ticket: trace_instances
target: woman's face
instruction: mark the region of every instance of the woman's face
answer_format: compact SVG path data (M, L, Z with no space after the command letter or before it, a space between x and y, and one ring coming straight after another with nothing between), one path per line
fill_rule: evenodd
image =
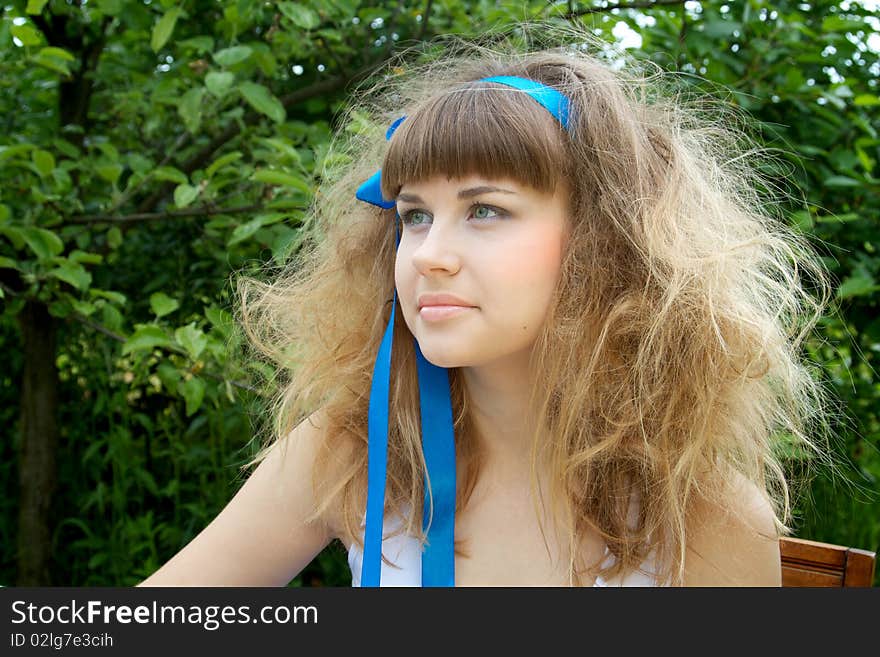
M537 338L559 276L569 217L569 194L562 183L552 195L505 179L489 179L478 176L450 180L441 175L420 183L404 184L396 200L403 227L395 265L395 281L404 318L427 361L445 368L483 365L514 354L527 354ZM459 301L447 301L446 307L420 307L424 295L454 295Z

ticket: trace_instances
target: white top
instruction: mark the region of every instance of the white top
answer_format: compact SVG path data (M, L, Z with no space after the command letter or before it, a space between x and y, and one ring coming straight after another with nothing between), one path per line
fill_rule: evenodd
M393 536L388 536L401 525L400 519L390 521L386 514L383 530L382 554L397 567L381 562L380 587L421 587L421 547L418 539L404 533ZM595 580L594 587L653 587L658 585L654 576L656 572L655 560L656 548L642 564L640 568L625 575L606 580L600 576ZM348 547L348 563L351 571L353 587L360 587L363 551L354 543ZM606 544L605 551L606 557L602 564L604 568L615 561ZM632 522L637 509L631 503L629 518Z

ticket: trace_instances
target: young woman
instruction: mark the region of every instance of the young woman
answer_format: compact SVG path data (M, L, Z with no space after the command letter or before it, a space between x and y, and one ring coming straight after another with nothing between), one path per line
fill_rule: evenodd
M714 103L711 115L661 87L667 77L614 66L584 52L585 34L573 44L522 52L508 43L487 48L455 40L442 57L411 66L394 65L380 86L362 91L334 145L336 168L324 172L298 258L266 283L242 280L239 319L255 347L288 374L275 400L273 434L250 477L218 518L144 585L285 585L334 539L347 546L355 586L569 586L573 585L780 586L779 536L790 531L790 488L778 449L799 445L819 449L805 422L824 408L825 391L812 378L797 348L821 314L828 288L825 271L806 241L765 209L755 149L744 151L731 107ZM801 284L805 271L826 295L817 303Z

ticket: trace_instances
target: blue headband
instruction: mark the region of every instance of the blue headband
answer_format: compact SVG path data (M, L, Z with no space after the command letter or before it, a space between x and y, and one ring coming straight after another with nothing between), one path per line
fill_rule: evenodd
M421 582L423 587L451 587L455 585L454 566L454 522L456 495L456 466L454 436L448 369L432 365L422 354L417 342L414 338L420 401L422 446L427 469L423 515L423 527L427 527L427 545L422 555ZM395 287L391 313L374 365L369 404L368 427L368 485L361 587L376 587L380 584L385 492L386 488L390 370L396 301ZM492 76L477 81L493 82L520 89L540 103L565 129L569 131L569 99L557 90L529 79L513 76ZM358 188L355 198L385 209L393 208L396 201L384 199L381 192L381 168ZM386 133L387 141L406 117L402 116L391 124ZM399 231L396 235L397 246L400 241Z

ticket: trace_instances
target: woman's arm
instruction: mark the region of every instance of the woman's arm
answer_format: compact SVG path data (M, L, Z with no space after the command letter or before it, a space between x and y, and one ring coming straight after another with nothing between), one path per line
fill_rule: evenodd
M188 544L157 571L137 586L285 586L333 540L333 532L324 524L306 524L304 520L313 507L311 472L315 454L321 438L321 425L314 416L301 423L286 437L287 449L282 458L281 441L276 443L270 454L260 463L233 498L211 523Z
M688 535L684 587L781 587L781 560L778 534L775 526L772 506L764 493L742 476L726 508L702 508L698 516L701 521Z

